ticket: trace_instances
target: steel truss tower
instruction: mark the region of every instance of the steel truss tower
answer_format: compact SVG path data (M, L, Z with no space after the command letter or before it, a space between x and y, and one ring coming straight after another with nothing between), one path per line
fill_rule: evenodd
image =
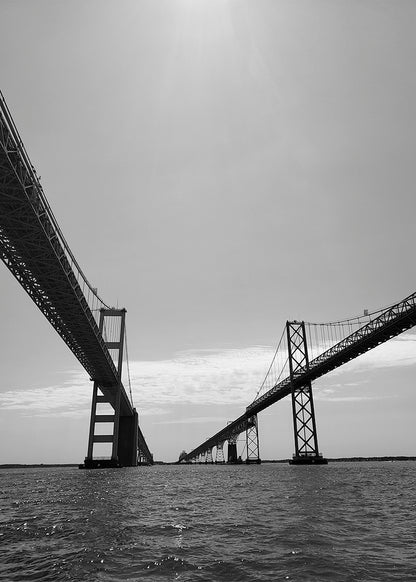
M311 380L306 381L301 385L296 385L295 379L309 370L309 360L304 322L288 321L286 325L291 388L295 449L291 464L326 464L327 462L319 452Z
M228 451L227 462L230 463L237 463L238 459L237 454L237 444L238 434L232 434L228 439Z
M225 463L224 453L223 449L224 445L224 442L218 442L217 445L216 452L216 456L215 463L217 464L221 464Z
M116 391L116 396L113 414L101 414L97 412L97 405L109 403L105 395L98 393L103 388L99 381L94 381L91 411L88 450L84 463L85 468L137 466L138 462L138 414L134 408L132 416L121 416L120 411L120 403L122 387L121 379L124 343L126 309L100 309L99 331L103 335L107 318L119 318L117 330L119 335L116 341L106 341L106 346L110 352L117 352L117 370L119 381ZM108 443L112 445L110 459L94 458L94 443ZM96 423L105 423L112 426L111 434L95 434Z
M247 424L246 433L246 440L247 456L246 463L249 464L255 463L260 465L261 461L259 451L258 425L257 420L257 415L253 415L249 420Z

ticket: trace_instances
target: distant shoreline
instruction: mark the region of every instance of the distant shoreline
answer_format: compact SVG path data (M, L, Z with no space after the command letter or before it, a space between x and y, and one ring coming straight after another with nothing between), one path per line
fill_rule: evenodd
M48 464L44 463L41 463L37 464L0 464L0 469L21 468L43 468L64 467L78 467L79 463L62 464L54 463Z
M367 462L376 461L380 462L385 461L416 461L416 456L381 456L379 457L356 457L328 458L328 463L345 462ZM37 464L0 464L0 469L36 468L40 468L79 467L79 463L71 463L65 464L53 463L49 464L45 463L41 463ZM289 463L289 459L281 459L277 460L262 460L262 464L281 463ZM155 461L155 465L177 465L177 462L171 462Z
M339 462L360 462L383 461L416 461L416 456L382 456L378 457L374 456L375 457L353 457L327 458L328 463ZM282 460L262 460L262 463L288 463L290 459L284 459Z

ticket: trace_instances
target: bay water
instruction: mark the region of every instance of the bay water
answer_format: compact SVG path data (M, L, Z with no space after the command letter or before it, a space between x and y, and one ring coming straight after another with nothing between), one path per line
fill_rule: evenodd
M284 464L240 465L159 465L148 467L83 471L75 467L0 469L0 580L15 581L31 580L114 581L120 580L179 581L329 581L333 582L376 581L416 581L416 461L390 462L336 462L323 466L291 466Z

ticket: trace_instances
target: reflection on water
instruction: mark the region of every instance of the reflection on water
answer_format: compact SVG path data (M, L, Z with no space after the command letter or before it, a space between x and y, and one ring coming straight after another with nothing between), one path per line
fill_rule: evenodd
M414 519L416 462L375 463L335 463L324 466L297 467L280 464L241 466L164 466L88 471L73 469L20 469L0 471L0 580L115 580L250 581L283 580L312 581L361 581L416 580L415 531Z

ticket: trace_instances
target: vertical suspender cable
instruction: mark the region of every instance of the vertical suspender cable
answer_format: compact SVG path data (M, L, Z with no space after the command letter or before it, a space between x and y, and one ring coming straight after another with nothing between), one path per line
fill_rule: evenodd
M127 334L126 325L125 328L125 344L126 360L128 379L129 391L131 403L133 407L135 407L134 406L131 383L130 371L129 362L128 351L127 338Z

